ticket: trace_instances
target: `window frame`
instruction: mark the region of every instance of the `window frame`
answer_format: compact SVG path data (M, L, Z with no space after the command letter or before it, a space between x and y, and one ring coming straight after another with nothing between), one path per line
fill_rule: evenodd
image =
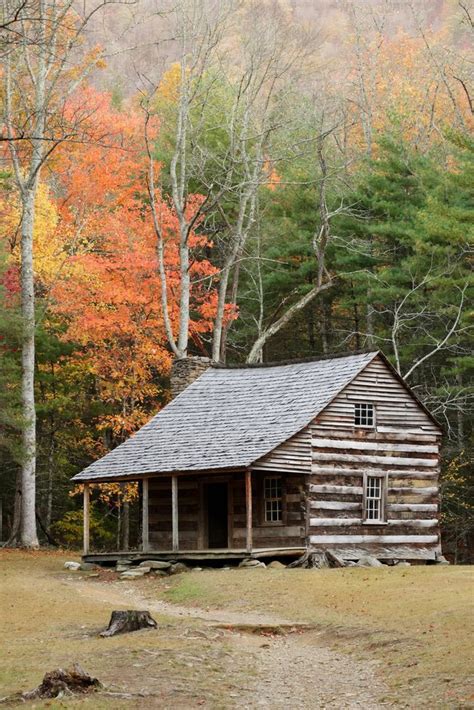
M262 496L261 517L262 525L269 526L281 526L285 525L285 503L284 505L285 493L284 481L283 476L277 474L264 475L262 482ZM281 502L281 520L266 520L266 501L277 501ZM266 480L273 479L280 481L280 491L281 495L277 497L266 497Z
M369 471L363 473L363 489L362 512L362 519L364 524L371 525L387 525L387 501L388 479L388 473L373 473ZM368 484L370 479L373 478L380 479L381 483L380 508L380 517L377 519L372 519L367 517Z
M376 429L376 407L374 402L368 401L359 401L354 403L353 422L353 426L357 428L370 429ZM372 407L372 424L360 424L356 423L356 408L361 406Z

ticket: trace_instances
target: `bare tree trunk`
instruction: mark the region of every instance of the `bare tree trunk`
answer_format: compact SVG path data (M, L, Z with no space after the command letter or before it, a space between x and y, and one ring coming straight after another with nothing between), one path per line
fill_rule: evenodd
M309 309L307 315L307 329L309 345L310 351L314 354L316 351L315 326L314 309Z
M322 346L323 354L326 355L329 353L329 344L330 322L330 308L324 300L321 307L321 330Z
M461 451L464 448L465 444L464 417L464 413L462 407L457 407L457 436L458 446ZM457 383L459 390L462 390L462 374L458 372L456 376Z
M130 525L130 505L128 501L124 501L123 505L122 520L122 538L121 549L125 551L129 551Z
M374 341L374 311L371 303L370 302L370 292L369 289L367 295L368 301L366 305L366 323L367 343L368 347L373 347Z
M237 305L238 289L240 273L240 262L237 260L234 270L230 295L229 302L235 306ZM220 355L220 361L224 363L226 362L227 352L227 343L228 335L232 322L223 323L221 338Z
M221 353L222 337L224 326L224 317L229 277L233 266L237 266L238 259L242 254L249 232L254 220L258 188L260 184L258 176L261 164L261 157L259 154L257 159L253 157L254 163L252 171L252 176L248 175L249 184L241 198L239 209L239 214L230 248L225 257L225 261L219 281L217 310L214 324L212 350L212 359L217 362L220 358ZM246 170L250 172L245 151L243 151Z
M351 283L351 287L353 303L354 330L355 334L356 349L359 350L360 348L360 321L358 303L355 296L354 290L353 283Z
M27 547L35 548L39 546L36 528L35 508L36 494L36 419L34 381L35 351L35 305L33 259L33 239L35 204L35 197L36 189L27 189L24 199L23 210L21 246L21 302L23 325L22 354L22 401L23 423L22 441L23 445L22 470L21 544Z
M48 473L47 484L46 507L45 527L48 531L52 522L53 498L53 489L54 467L54 434L52 430L51 432L48 456Z

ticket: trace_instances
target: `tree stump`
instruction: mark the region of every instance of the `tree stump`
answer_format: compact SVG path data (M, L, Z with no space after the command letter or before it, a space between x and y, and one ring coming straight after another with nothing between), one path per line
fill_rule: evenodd
M304 554L299 558L288 565L287 568L300 568L309 569L320 568L329 566L324 554L310 550L306 550Z
M86 673L80 665L76 663L66 669L58 668L45 674L41 684L33 690L4 698L0 702L4 703L8 703L19 700L24 701L38 699L54 698L83 693L103 687L98 679L93 677Z
M107 629L100 633L100 637L107 637L122 633L132 632L144 628L157 628L157 622L151 616L148 611L142 611L129 610L125 611L113 611Z

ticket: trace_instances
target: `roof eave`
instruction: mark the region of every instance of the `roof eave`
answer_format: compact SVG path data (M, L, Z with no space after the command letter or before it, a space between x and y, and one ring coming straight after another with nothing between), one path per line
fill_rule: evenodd
M119 480L123 482L141 480L145 478L169 478L175 475L180 476L205 475L203 474L218 475L222 475L227 473L242 472L248 469L252 462L247 465L234 466L230 467L218 467L199 469L176 470L159 472L155 471L132 474L110 474L105 476L89 475L82 473L76 474L71 480L77 484L90 483L97 483L95 484L115 482Z

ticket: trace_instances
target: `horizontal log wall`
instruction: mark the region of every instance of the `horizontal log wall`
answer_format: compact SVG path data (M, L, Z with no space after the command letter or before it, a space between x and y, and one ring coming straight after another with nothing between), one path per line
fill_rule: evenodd
M381 359L376 359L311 423L312 465L308 488L309 512L309 544L316 549L334 549L349 559L368 553L382 558L421 559L433 558L439 547L438 506L439 430L424 411L409 394ZM387 475L386 521L382 523L365 523L363 517L363 475L372 473ZM375 404L376 427L370 428L354 427L354 405L357 401Z
M253 517L252 524L253 548L304 546L306 543L305 476L300 474L288 475L275 470L266 472L252 470L252 507ZM283 491L283 524L266 524L264 520L263 498L264 488L264 479L266 475L281 475ZM233 482L233 546L238 548L245 546L245 490L243 476L235 475Z

